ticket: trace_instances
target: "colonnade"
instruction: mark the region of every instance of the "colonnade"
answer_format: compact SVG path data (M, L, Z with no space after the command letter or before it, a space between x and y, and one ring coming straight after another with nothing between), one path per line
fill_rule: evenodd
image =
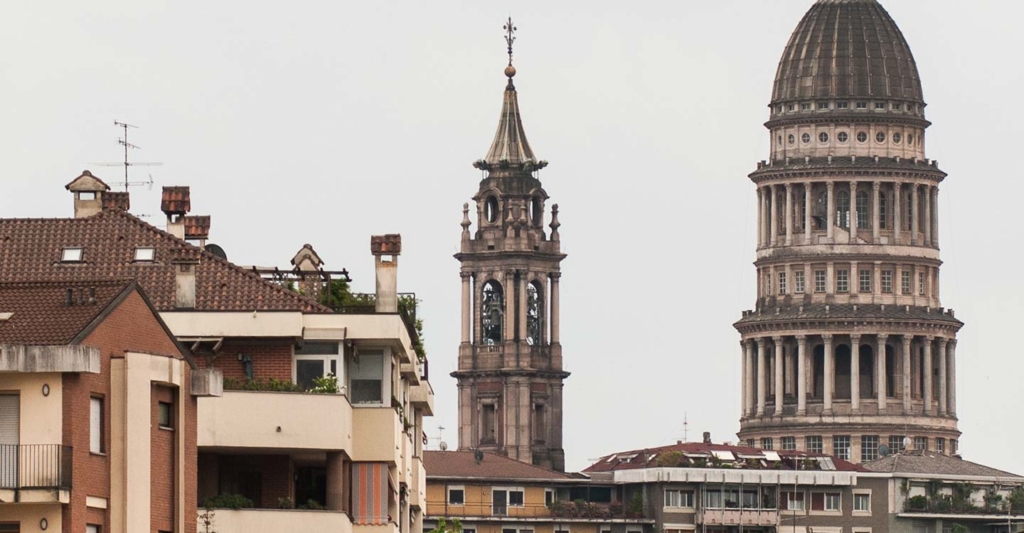
M808 414L809 386L817 388L818 369L810 370L821 346L822 381L820 393L813 394L813 401L822 401L822 414L831 414L836 400L846 401L836 395L837 355L841 346L848 348L849 358L850 392L849 403L852 414L861 413L864 401L875 402L879 415L891 410L906 414L912 414L916 398L924 404L921 410L925 415L954 416L956 412L956 340L952 338L906 334L828 334L819 335L771 336L749 337L741 341L743 386L742 399L744 417L795 415L800 416ZM861 349L865 345L872 353L871 384L874 398L861 398ZM788 397L788 405L795 405L795 411L784 412Z
M491 277L487 280L496 283L501 293L503 311L502 336L504 340L519 339L526 339L529 308L529 303L526 298L528 286L532 284L538 289L541 326L541 338L548 343L557 345L560 341L560 305L559 284L561 273L555 272L538 275L533 281L529 281L526 273L518 274L512 271L500 273ZM462 286L461 343L481 342L482 334L482 323L481 292L486 283L480 283L472 272L461 272ZM518 283L518 291L509 290ZM518 316L518 320L510 319Z
M813 182L809 181L769 184L758 186L758 248L795 245L796 226L802 228L802 244L813 244L813 231L823 231L814 227L814 191L822 186L825 190L824 232L830 243L834 240L839 219L845 220L851 243L860 239L876 243L882 242L882 231L891 236L894 243L938 247L938 188L935 184L912 181L872 181L870 187L869 205L860 205L857 194L863 191L860 181L835 181ZM837 196L840 188L849 188L849 207L841 213L837 209ZM858 212L862 209L868 210L867 227L858 227ZM910 212L908 217L905 211L908 203Z

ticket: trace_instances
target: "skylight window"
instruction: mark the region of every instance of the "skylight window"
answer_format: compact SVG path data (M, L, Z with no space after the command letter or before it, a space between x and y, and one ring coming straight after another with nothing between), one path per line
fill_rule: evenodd
M62 249L61 261L66 263L81 262L83 255L83 248L79 247L66 247Z
M135 249L135 255L134 259L138 262L150 262L154 261L155 255L155 249L152 247L139 247Z

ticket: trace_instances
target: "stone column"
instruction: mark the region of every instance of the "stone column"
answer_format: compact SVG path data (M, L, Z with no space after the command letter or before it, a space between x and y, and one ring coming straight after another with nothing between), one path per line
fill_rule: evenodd
M893 187L894 192L893 209L893 221L894 241L898 244L901 232L902 218L901 211L902 213L901 196L901 182L894 182Z
M833 335L827 334L822 336L824 343L824 412L829 415L832 411L832 407L834 387L834 356L832 347Z
M858 208L859 208L857 200L857 181L850 181L850 216L849 225L850 243L856 243L858 236Z
M826 216L827 238L831 241L834 236L835 208L834 197L834 183L830 181L826 183L827 195L827 209Z
M882 296L882 267L881 262L874 262L874 269L872 283L872 289L873 293L876 297L876 302L878 302L878 297ZM893 294L895 294L895 285L891 279L890 282L893 289Z
M938 248L939 246L939 224L938 219L939 205L939 201L938 197L939 193L939 188L936 186L932 188L932 203L933 203L931 216L932 224L932 243L933 247Z
M949 360L948 365L949 380L948 391L949 396L948 403L948 407L950 414L955 416L957 411L956 402L956 351L957 339L950 339L948 343L948 356Z
M793 203L792 184L786 184L785 187L786 193L785 216L785 224L786 238L785 242L787 246L791 246L793 243Z
M765 199L763 191L764 187L758 187L756 190L757 195L758 213L758 246L763 247L765 243Z
M849 273L849 291L848 289L849 294L854 295L859 294L860 287L859 282L859 264L855 261L851 261Z
M938 340L938 347L937 356L939 364L939 409L938 411L940 416L946 416L948 408L947 368L947 339L941 336Z
M912 184L911 195L911 228L910 226L911 244L915 245L918 243L919 217L919 188L917 184Z
M551 296L550 338L552 344L557 344L560 342L559 313L559 279L561 274L557 272L550 274Z
M783 411L784 401L784 350L783 339L780 335L773 338L775 350L774 362L775 378L775 416L781 416Z
M809 182L804 184L804 192L805 196L804 207L804 222L805 244L811 244L812 218L812 189L813 191L812 183Z
M517 312L519 329L517 338L525 341L527 334L527 309L528 305L527 282L527 275L524 271L520 276L519 287L519 296L517 304Z
M470 343L471 302L470 298L471 292L471 286L470 288L472 274L468 272L461 272L462 284L462 320L461 343Z
M767 364L766 349L766 338L757 338L758 349L757 362L757 401L756 416L763 416L765 412L766 398L766 387L767 383L766 368Z
M872 223L873 233L873 243L878 244L880 241L880 231L881 227L880 223L881 219L880 214L880 193L881 183L876 180L873 184L873 219Z
M754 410L754 341L748 339L744 341L745 351L745 358L744 365L745 369L744 378L744 395L745 399L744 408L744 416L750 416Z
M909 414L911 409L911 402L912 398L911 387L911 371L912 367L911 358L911 345L913 337L908 335L903 335L902 339L903 343L902 348L903 374L902 376L903 386L903 402L904 414Z
M879 413L884 413L887 406L887 360L886 347L887 335L883 334L879 334L876 339L876 373L877 401Z
M851 342L850 344L851 356L850 366L851 380L851 407L854 412L859 412L860 408L860 376L859 353L861 335L857 334L851 334L850 338Z
M924 204L924 243L927 247L932 245L932 236L931 197L931 186L924 186L924 196L923 200Z
M504 307L503 312L503 324L502 341L506 342L514 340L515 335L515 322L516 310L515 305L516 301L515 294L515 278L514 271L508 271L504 273L503 286Z
M796 336L798 352L796 356L797 362L797 402L798 400L797 414L802 415L806 414L806 397L807 387L806 364L806 351L807 341L806 336L802 335Z
M933 388L932 369L933 365L932 352L932 343L934 338L926 335L924 345L924 388L923 397L925 408L925 413L929 415L934 414L934 409L932 404L933 398Z
M770 233L769 238L769 242L771 246L776 246L778 239L778 226L779 220L778 213L777 196L775 193L775 186L769 186L768 190L770 197L770 207L769 211L770 222L769 229Z

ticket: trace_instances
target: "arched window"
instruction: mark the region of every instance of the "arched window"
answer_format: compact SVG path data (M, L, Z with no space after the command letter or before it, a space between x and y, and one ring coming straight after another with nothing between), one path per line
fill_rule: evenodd
M530 218L534 226L541 226L543 223L543 201L540 197L536 196L531 199L530 208Z
M544 309L543 300L543 289L538 282L531 282L527 287L527 343L532 346L540 345L542 341L543 313Z
M860 229L867 229L869 226L869 221L870 207L868 193L865 191L859 191L857 194L857 227Z
M879 197L879 217L880 229L888 229L887 219L888 215L888 197L886 192L882 191Z
M835 207L836 225L847 230L850 228L850 197L848 192L841 190L836 194Z
M494 345L501 342L503 338L503 324L504 306L502 286L496 281L492 280L485 284L482 291L481 306L481 322L483 343L487 345Z
M497 223L499 214L499 204L497 198L493 196L489 196L485 201L484 210L485 216L487 223L492 224Z

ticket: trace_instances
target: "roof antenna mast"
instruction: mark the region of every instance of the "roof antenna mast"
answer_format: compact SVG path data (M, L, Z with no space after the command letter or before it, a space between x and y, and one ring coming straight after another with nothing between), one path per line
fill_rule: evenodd
M124 166L124 184L125 192L128 192L130 186L136 186L147 185L151 190L153 183L151 175L148 181L142 181L132 182L129 178L129 167L134 166L162 166L161 162L130 162L128 154L130 149L140 149L141 147L130 143L128 140L128 129L138 129L138 126L115 120L114 125L123 130L123 136L118 139L118 144L122 146L124 150L124 157L123 162L113 163L96 163L102 166Z

